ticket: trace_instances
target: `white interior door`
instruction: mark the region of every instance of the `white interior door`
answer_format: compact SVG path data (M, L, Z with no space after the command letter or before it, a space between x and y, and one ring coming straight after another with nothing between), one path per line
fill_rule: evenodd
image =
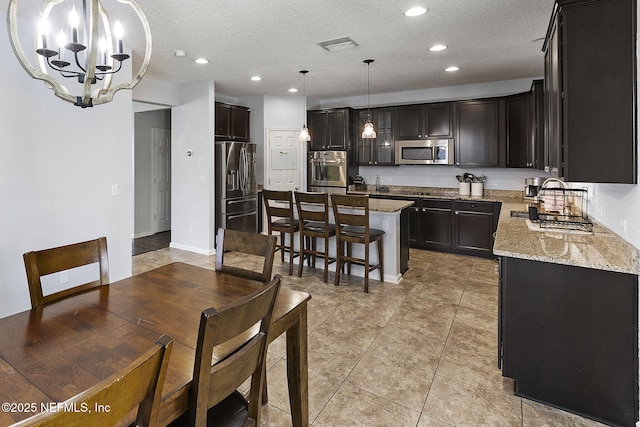
M152 197L153 232L156 233L170 230L171 222L171 136L170 130L152 128L153 150L153 165L152 178L153 182Z
M304 179L304 174L306 170L306 144L298 141L299 130L268 130L268 141L265 154L266 160L266 171L265 188L272 190L283 190L306 191L306 179Z

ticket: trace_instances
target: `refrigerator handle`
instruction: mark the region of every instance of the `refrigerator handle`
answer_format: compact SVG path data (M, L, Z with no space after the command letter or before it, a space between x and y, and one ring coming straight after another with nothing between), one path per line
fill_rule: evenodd
M246 155L246 151L244 147L243 146L240 150L239 155L239 184L240 189L243 193L244 195L245 191L245 184L246 180L245 171Z

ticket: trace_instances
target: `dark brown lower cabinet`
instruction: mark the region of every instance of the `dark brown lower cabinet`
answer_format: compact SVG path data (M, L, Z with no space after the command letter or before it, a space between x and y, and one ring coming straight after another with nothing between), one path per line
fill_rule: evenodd
M409 221L411 232L409 242L411 247L492 258L493 235L497 227L500 207L500 203L480 201L463 201L447 199L437 199L425 198L417 201L415 205L409 208Z
M490 202L480 202L454 201L453 233L454 245L454 249L461 253L467 253L473 255L480 255L488 257L492 257L493 239L493 235L497 227L497 223L499 215L499 204Z
M635 275L520 259L503 257L500 262L498 362L504 376L515 379L515 394L613 425L634 426L638 418L638 276Z

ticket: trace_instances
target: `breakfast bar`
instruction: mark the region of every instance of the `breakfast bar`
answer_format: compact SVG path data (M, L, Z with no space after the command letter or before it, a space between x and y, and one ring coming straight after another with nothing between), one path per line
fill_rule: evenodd
M409 248L409 228L407 208L413 205L415 201L407 200L390 200L370 198L369 202L370 214L370 227L382 230L386 233L382 239L383 249L384 282L393 283L399 283L402 278L402 274L408 270ZM356 276L364 277L364 268L359 265L353 265L351 274ZM329 256L334 258L337 252L333 238L329 244ZM362 256L364 252L362 245L354 245L354 256ZM370 279L380 280L379 269L370 273ZM377 263L377 251L371 250L372 263ZM317 245L319 250L324 250L322 239L318 239ZM329 265L329 269L335 272L335 263ZM333 213L330 209L330 222L334 222ZM295 247L298 251L299 243L296 238ZM300 258L296 257L293 263L298 263Z

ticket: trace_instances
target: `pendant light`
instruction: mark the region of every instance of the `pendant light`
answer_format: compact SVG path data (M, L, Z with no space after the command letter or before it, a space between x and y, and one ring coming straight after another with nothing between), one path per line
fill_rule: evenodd
M362 62L367 63L367 106L368 114L367 121L364 126L364 129L362 133L362 139L373 139L377 137L374 127L373 123L371 121L371 116L369 99L370 95L369 85L370 83L369 72L369 68L370 64L375 61L372 59L367 59Z
M299 142L307 142L311 140L308 129L306 125L306 78L305 80L306 74L310 71L306 70L299 71L303 78L303 93L304 103L303 101L304 106L303 115L304 119L302 128L299 136L298 137Z

